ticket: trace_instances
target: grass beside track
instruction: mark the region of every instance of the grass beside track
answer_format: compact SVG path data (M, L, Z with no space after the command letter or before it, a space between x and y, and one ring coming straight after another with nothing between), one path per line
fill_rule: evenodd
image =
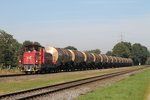
M146 100L146 94L148 87L148 86L150 83L150 70L146 70L146 71L133 75L132 76L127 78L127 79L120 81L116 83L111 86L107 86L103 88L99 88L96 90L85 95L79 97L78 100Z
M92 77L93 76L105 74L113 72L120 71L124 69L128 69L139 68L136 66L134 67L123 68L115 69L117 68L102 70L95 70L89 71L91 70L86 71L72 72L62 73L50 74L46 76L46 75L41 76L32 78L33 77L28 78L25 80L20 79L18 80L11 79L10 81L5 81L7 82L0 81L0 94L2 94L16 91L21 90L29 89L43 86L59 83L75 80L88 77Z
M4 75L15 74L22 74L22 72L18 69L0 69L0 75Z

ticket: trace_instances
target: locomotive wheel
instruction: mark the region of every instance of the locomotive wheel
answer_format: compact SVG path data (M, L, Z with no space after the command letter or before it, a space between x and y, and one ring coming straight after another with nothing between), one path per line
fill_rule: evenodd
M32 72L31 71L27 71L24 73L28 74L32 74Z

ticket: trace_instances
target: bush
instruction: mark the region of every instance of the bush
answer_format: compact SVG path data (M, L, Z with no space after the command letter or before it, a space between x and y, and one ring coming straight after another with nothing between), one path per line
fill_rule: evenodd
M150 65L150 57L148 57L146 63L148 65Z

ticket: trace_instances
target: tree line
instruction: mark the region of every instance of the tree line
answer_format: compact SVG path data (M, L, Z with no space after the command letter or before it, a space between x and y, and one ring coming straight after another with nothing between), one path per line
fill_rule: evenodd
M127 58L131 58L133 60L134 64L134 65L138 65L143 64L141 65L146 64L150 64L150 60L149 56L150 58L150 53L148 49L146 49L148 48L144 46L139 43L132 44L129 42L121 42L117 43L113 48L112 51L108 51L106 54L106 55L113 56L123 57ZM148 60L149 58L149 62Z
M23 52L24 45L25 46L31 44L42 45L38 42L34 42L27 40L22 43L19 43L15 38L14 40L13 35L9 34L2 30L0 30L0 68L5 67L14 67L18 66L19 54L20 56ZM136 43L132 45L130 42L119 42L121 43L117 43L113 48L112 51L108 51L106 54L106 55L113 56L123 57L127 58L131 58L134 62L135 65L142 64L150 64L150 53L147 48L139 43ZM99 54L101 54L101 53L100 49L95 49L93 50L84 50L87 52ZM63 47L67 49L77 50L78 49L72 46L66 46L68 47Z
M18 62L20 55L24 54L23 53L23 50L24 46L31 44L33 44L33 42L32 42L28 40L24 41L23 43L19 43L16 39L13 38L13 35L9 34L2 30L0 30L0 69L3 68L12 68L18 66ZM36 42L34 42L34 44L40 45L40 43Z

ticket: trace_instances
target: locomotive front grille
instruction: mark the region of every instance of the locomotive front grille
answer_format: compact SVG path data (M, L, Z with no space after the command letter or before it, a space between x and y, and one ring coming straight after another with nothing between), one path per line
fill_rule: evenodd
M21 70L24 71L34 71L32 72L38 71L41 67L37 65L25 65L23 66L22 66Z

